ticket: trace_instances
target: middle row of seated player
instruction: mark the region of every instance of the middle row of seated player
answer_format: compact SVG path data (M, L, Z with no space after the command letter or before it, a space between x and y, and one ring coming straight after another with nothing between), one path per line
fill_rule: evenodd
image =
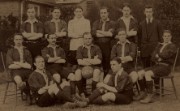
M47 69L53 74L53 78L55 79L57 83L61 83L60 82L62 78L70 80L71 85L72 89L72 95L75 95L75 87L77 86L80 96L84 96L82 78L83 68L88 67L86 66L93 68L93 72L92 81L93 79L92 86L92 90L96 89L96 85L100 80L102 70L101 65L102 56L100 48L97 45L93 44L93 39L91 33L87 32L83 34L84 41L84 45L83 45L78 48L76 58L79 66L78 67L75 72L74 72L69 69L63 68L63 65L66 61L65 54L64 50L60 47L56 45L56 37L54 34L46 36L49 43L49 45L42 50L42 55L45 59L47 63ZM111 58L120 57L123 66L125 71L129 74L135 84L136 80L137 82L138 77L137 73L134 69L134 63L133 61L136 55L136 45L133 43L129 42L126 38L126 32L124 29L120 29L118 33L119 42L115 45L113 47L111 53Z

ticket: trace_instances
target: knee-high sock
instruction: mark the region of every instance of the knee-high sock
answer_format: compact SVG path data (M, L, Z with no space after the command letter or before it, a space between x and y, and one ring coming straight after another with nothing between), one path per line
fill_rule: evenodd
M92 90L93 92L96 88L97 83L98 82L94 81L92 83Z
M73 96L76 92L76 85L75 81L70 81L71 93Z
M145 83L144 79L138 81L140 88L141 91L145 91L146 87L146 81Z
M92 94L88 97L90 103L91 103L98 97L102 95L101 91L99 89L95 89L97 90L94 90Z
M147 91L149 94L153 94L153 81L146 81L147 87Z
M79 95L80 94L84 92L83 89L83 85L81 80L79 81L77 81L76 84L79 91Z
M58 90L60 91L56 94L57 99L60 100L71 102L74 102L74 100L68 96L66 95L67 94L62 91L62 90Z
M159 86L156 85L159 85L160 79L161 78L154 78L154 84L156 84L155 87L155 89L159 89Z

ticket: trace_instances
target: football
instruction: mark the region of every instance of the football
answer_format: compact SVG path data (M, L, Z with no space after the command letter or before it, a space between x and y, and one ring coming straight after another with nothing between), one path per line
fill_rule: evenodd
M86 66L82 68L82 77L86 79L92 78L93 74L93 68L90 66Z

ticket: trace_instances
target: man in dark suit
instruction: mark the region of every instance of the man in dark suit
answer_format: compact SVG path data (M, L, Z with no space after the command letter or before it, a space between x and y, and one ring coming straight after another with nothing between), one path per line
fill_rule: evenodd
M144 67L144 68L149 67L151 62L150 61L151 55L157 45L157 43L161 41L162 37L162 27L159 21L154 18L153 15L153 7L149 5L148 4L145 8L144 12L146 17L145 20L143 20L140 24L138 32L138 38L139 36L138 42L139 48L140 46L141 55Z

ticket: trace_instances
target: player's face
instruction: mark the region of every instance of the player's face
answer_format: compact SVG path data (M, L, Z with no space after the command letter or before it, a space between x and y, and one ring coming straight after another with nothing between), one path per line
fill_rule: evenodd
M90 46L92 43L92 39L93 41L91 34L87 34L89 35L84 35L84 44L88 46Z
M76 8L74 12L75 16L75 17L80 18L83 16L83 10L79 8Z
M15 47L16 46L21 46L23 42L23 37L20 35L15 35L14 40Z
M111 61L110 63L112 71L115 73L119 71L121 68L121 64L120 64L116 61Z
M49 43L49 44L54 45L56 44L56 36L54 35L49 35L49 38L47 39Z
M152 18L153 16L153 8L145 8L145 12L144 12L146 16L146 18Z
M119 31L117 36L119 40L119 41L123 42L127 41L126 40L127 35L125 31Z
M55 19L59 19L59 18L61 14L61 13L59 9L54 9L54 11L52 13L52 17Z
M100 16L102 20L106 20L107 19L109 14L107 10L108 9L101 9L100 12Z
M35 13L36 15L35 10L33 7L32 9L28 9L27 11L27 15L29 19L34 19L35 17Z
M129 7L123 7L122 13L123 11L123 16L128 17L130 16L131 10Z
M34 63L37 69L42 70L45 68L45 62L43 58L41 56L40 58L36 58L35 63Z
M166 43L170 42L172 37L170 33L166 33L166 31L163 35L163 39L165 43Z

